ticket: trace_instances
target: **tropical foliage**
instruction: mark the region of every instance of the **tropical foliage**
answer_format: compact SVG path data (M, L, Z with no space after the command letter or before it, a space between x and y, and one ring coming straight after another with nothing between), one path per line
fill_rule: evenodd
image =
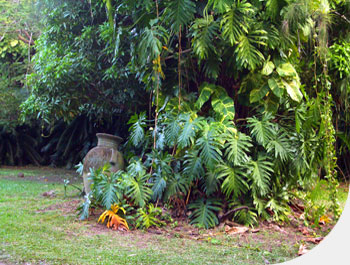
M32 92L22 106L22 119L32 114L51 125L58 120L71 123L62 134L62 129L56 129L57 136L45 146L64 160L75 164L93 144L93 126L86 124L104 124L105 131L129 136L123 150L129 165L125 171L109 174L107 169L97 169L91 173L93 180L92 194L88 195L82 210L85 218L91 205L101 205L107 212L115 204L129 212L123 205L126 201L132 206L137 225L147 227L157 224L158 205L168 205L178 215L187 212L191 223L208 228L216 225L225 217L253 226L259 217L286 221L291 201L301 189L310 190L324 180L330 188L331 211L335 219L339 216L336 195L337 181L350 175L348 163L350 146L349 115L349 2L340 0L267 1L249 0L216 0L200 1L190 0L160 1L140 0L74 1L39 0L45 26L35 45L34 72L27 78ZM307 209L310 221L325 209ZM64 139L69 141L63 146Z

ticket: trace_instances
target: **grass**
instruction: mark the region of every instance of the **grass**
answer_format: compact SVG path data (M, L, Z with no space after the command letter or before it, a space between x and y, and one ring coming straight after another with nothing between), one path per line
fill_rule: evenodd
M279 237L278 233L271 231L263 235L263 240L253 240L250 234L244 237L224 235L220 236L209 236L201 241L174 236L160 235L139 231L132 231L127 233L112 231L97 224L95 219L88 221L79 221L71 205L72 201L76 200L76 189L68 188L68 197L64 198L64 190L62 184L12 179L3 177L9 175L9 170L4 174L1 168L0 173L0 263L69 264L223 264L263 264L267 261L271 263L283 262L296 257L298 245L280 243L272 245ZM56 196L51 198L42 196L43 192L55 189Z

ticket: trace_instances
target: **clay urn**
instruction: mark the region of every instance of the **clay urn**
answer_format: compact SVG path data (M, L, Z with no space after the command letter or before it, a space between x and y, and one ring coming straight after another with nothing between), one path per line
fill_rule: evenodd
M101 133L97 133L98 142L97 146L91 149L84 158L83 169L83 174L84 190L87 195L91 190L90 186L91 184L91 180L89 180L90 172L90 168L96 169L103 166L107 163L110 163L111 166L110 169L111 172L116 172L121 169L124 169L124 162L122 154L118 150L119 145L123 140L123 138L109 134Z

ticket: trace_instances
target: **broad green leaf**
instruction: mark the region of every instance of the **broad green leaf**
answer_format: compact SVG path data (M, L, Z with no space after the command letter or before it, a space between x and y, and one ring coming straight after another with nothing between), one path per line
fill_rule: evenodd
M264 100L264 105L265 111L267 111L271 113L276 113L278 111L279 103L277 98L271 94Z
M281 80L276 80L276 78L271 77L273 78L268 79L268 84L273 93L279 98L282 96L284 87L283 82L282 84Z
M183 125L183 127L180 134L178 135L178 139L177 139L179 147L182 148L184 148L190 145L191 144L193 144L196 131L196 120L192 120L190 116L190 114L186 115L185 115L183 121L182 119Z
M293 81L288 82L284 80L282 81L286 88L287 92L291 98L295 101L299 102L302 100L303 96L300 90L300 81L297 79L291 80Z
M200 93L199 97L196 102L195 105L197 108L198 109L200 109L204 104L204 103L208 101L213 93L214 93L215 89L215 85L211 84L205 82L205 83L202 84L200 88Z
M234 103L233 99L226 95L222 94L221 95L212 99L212 106L214 110L221 118L223 120L227 118L231 120L233 120L235 115L235 110Z
M281 77L297 77L297 75L296 71L292 65L293 64L288 63L284 63L280 65L279 65L276 70Z
M267 76L271 74L273 71L275 67L276 66L272 63L274 62L268 61L264 64L262 71L261 70L261 74L262 74Z
M253 89L250 93L250 102L252 103L260 101L260 100L266 96L269 91L269 86L266 84L260 87L261 88Z

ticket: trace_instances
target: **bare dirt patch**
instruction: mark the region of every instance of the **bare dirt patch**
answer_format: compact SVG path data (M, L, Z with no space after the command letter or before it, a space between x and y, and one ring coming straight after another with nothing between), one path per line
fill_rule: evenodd
M81 201L77 199L69 201L68 201L61 203L54 204L44 208L40 209L35 212L40 213L59 210L64 216L75 214L76 214L76 210Z

